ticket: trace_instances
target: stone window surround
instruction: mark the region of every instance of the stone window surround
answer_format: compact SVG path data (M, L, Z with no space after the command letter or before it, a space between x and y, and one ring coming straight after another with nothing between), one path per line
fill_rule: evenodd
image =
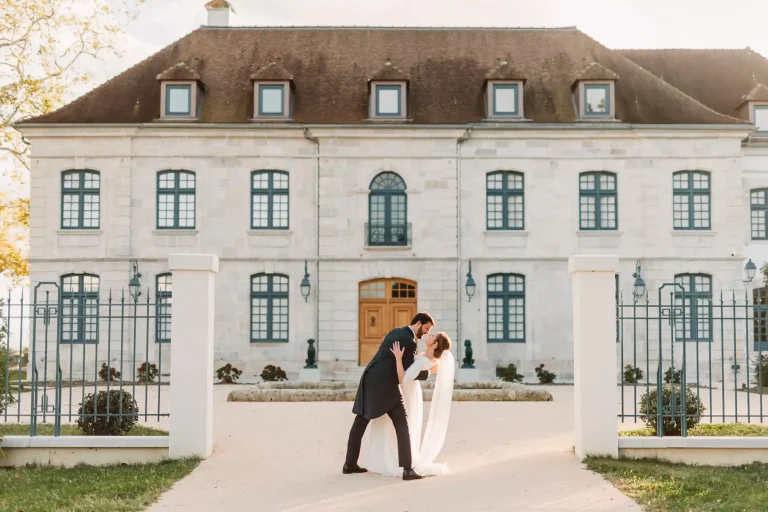
M375 81L371 82L369 96L369 119L374 120L402 120L407 119L408 113L407 104L408 106L408 82L404 81ZM396 86L400 87L399 93L400 101L400 111L398 115L377 114L378 104L377 88L380 86L389 87Z
M290 81L268 81L254 81L253 86L254 104L253 119L258 121L271 120L281 120L291 119L292 115L292 94ZM281 115L273 114L264 114L260 113L260 101L261 96L260 92L261 86L283 86L283 111Z
M509 81L499 80L488 80L486 84L486 92L485 96L486 106L486 115L489 120L524 120L524 103L523 99L524 91L524 82L521 80L513 80ZM512 86L516 86L516 98L517 102L516 109L516 113L512 114L495 113L495 93L494 95L495 86Z
M575 93L576 95L575 100L577 111L579 121L598 121L615 120L615 81L611 80L586 80L584 81L579 81ZM585 85L592 85L609 86L609 112L606 114L585 114L585 94L586 92Z
M197 118L197 111L199 90L197 82L192 80L182 81L168 80L170 81L161 81L161 93L160 118L163 120L193 120ZM173 86L180 85L190 85L190 101L191 111L189 115L172 115L166 113L167 89L169 85Z

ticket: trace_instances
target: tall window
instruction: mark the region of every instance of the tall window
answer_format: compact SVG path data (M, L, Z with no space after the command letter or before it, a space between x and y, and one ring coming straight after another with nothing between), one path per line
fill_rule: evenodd
M156 342L171 342L171 323L172 319L171 315L172 305L172 276L170 273L158 274L156 280Z
M61 335L62 343L98 343L98 337L99 277L91 274L70 274L62 276L61 301L62 306Z
M766 221L768 217L768 189L755 189L750 192L751 215L751 238L754 240L768 240L768 233L766 230Z
M251 342L265 342L288 341L288 308L289 290L288 286L289 280L288 276L277 274L258 274L251 277Z
M195 173L187 171L165 171L158 173L157 198L157 229L195 229Z
M369 222L368 243L372 246L407 246L407 212L406 185L400 176L391 172L382 172L373 179L370 186L369 205Z
M579 181L580 223L580 230L617 230L617 181L615 173L603 172L586 172L580 174Z
M486 182L487 194L487 230L524 230L524 177L522 173L506 171L488 173Z
M525 276L516 274L494 274L488 276L487 281L487 325L489 342L525 342Z
M61 225L62 229L98 229L100 225L100 174L95 171L67 171L62 173L62 203Z
M288 229L289 221L288 203L289 181L287 172L279 171L253 171L251 177L251 212L252 220L251 229Z
M768 350L768 287L760 287L752 290L753 298L753 329L754 351L764 351Z
M676 341L711 341L712 314L711 309L711 276L704 274L680 274L675 276L675 284L681 286L675 286L675 337Z
M674 229L687 230L706 230L711 228L710 202L711 202L710 176L709 172L695 171L681 171L673 174L673 221Z

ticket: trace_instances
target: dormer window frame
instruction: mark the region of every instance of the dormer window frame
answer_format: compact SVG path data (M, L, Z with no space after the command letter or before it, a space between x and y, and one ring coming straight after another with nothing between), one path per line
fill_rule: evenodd
M616 118L615 107L615 80L586 80L578 82L577 97L578 112L580 120L612 120ZM599 89L597 88L606 90L607 112L586 112L586 106L587 104L586 97L588 89Z
M408 111L408 81L372 81L370 89L369 108L369 117L373 120L402 120L407 119ZM382 113L379 107L379 90L397 90L398 94L398 113Z
M267 120L287 120L292 118L293 110L291 80L260 80L253 83L254 104L253 119L258 121ZM263 96L262 91L269 90L273 90L278 88L282 88L282 109L280 113L273 113L265 112L262 105Z
M517 120L524 119L524 104L523 100L524 88L524 80L487 80L486 95L487 115L488 119L499 120ZM499 112L496 107L497 102L496 93L497 89L501 90L506 89L511 89L515 90L515 100L516 104L514 112Z
M768 124L761 130L757 123L757 110L768 111L768 101L750 101L749 112L750 122L755 125L756 130L755 135L759 137L768 137Z
M161 119L168 120L195 120L198 116L197 106L198 104L198 97L200 93L197 81L193 80L163 80L161 83ZM181 89L184 88L189 88L188 112L184 113L174 113L170 111L169 91L175 89Z

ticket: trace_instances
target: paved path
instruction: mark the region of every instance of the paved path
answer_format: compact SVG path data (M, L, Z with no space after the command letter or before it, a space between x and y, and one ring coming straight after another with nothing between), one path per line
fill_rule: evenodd
M174 510L201 511L317 512L334 511L397 512L508 511L640 511L639 507L598 476L584 469L572 453L572 388L552 388L556 401L551 403L454 402L449 432L440 459L449 463L453 474L414 482L372 475L341 475L341 470L349 427L352 421L351 403L225 403L227 387L217 387L215 398L215 452L187 478L177 484L148 510L152 512ZM365 458L366 436L361 461Z

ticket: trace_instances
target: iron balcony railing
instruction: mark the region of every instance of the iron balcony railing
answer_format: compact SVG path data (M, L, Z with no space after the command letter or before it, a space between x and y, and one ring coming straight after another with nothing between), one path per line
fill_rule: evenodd
M412 223L388 224L377 224L365 223L365 245L369 247L406 246L412 246Z

